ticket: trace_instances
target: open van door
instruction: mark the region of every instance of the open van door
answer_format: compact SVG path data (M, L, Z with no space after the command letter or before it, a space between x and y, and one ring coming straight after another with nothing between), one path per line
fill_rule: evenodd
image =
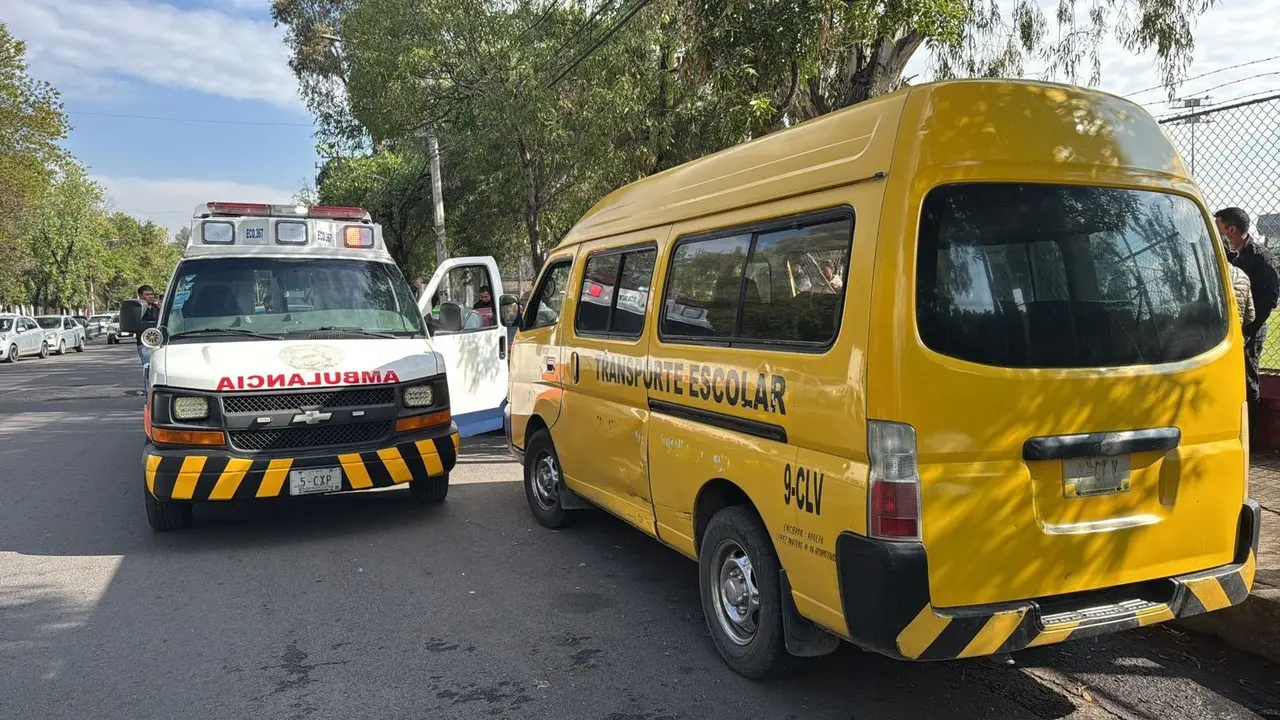
M503 287L497 264L493 257L449 258L437 269L418 300L420 311L428 325L435 349L443 356L446 366L452 413L462 438L503 429L503 413L508 391L508 329L501 324L498 306Z

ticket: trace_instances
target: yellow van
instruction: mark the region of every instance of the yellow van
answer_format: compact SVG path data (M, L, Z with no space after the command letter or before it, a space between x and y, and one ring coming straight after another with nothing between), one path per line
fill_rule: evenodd
M1176 151L1144 109L1117 97L1069 86L986 80L935 83L898 92L701 159L622 188L595 206L548 256L512 348L507 438L524 465L527 498L538 522L555 528L589 505L604 509L700 563L701 600L715 646L734 671L758 679L779 670L788 657L828 654L842 640L900 659L935 660L999 654L1224 608L1244 601L1253 582L1260 507L1247 499L1248 457L1241 332L1222 250L1201 197Z

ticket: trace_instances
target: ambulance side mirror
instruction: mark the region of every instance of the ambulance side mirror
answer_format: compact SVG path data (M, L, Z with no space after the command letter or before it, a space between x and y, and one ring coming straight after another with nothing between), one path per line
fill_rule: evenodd
M517 325L520 319L519 298L513 294L504 294L499 297L499 312L501 324L505 327L511 327Z
M144 303L137 299L126 299L121 304L119 312L119 330L123 333L136 335L144 329L142 319L144 311Z

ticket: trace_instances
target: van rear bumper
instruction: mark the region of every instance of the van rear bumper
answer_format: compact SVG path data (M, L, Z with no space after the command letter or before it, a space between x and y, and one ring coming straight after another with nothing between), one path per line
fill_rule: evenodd
M1008 603L957 608L934 608L930 602L926 553L922 544L873 540L846 532L837 539L836 560L843 609L850 639L858 646L898 659L925 661L984 656L1116 632L1222 609L1245 601L1254 580L1261 516L1258 502L1247 500L1239 515L1235 558L1231 564L1199 572L1095 591Z

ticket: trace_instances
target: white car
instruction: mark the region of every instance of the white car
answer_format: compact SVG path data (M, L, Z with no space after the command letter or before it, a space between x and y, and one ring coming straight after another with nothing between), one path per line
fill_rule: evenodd
M73 348L76 352L83 352L86 341L85 329L70 316L60 315L48 315L34 318L44 334L47 347L59 355L64 355Z
M0 361L13 363L23 356L48 357L49 347L45 341L43 332L33 318L26 316L5 314L0 316Z
M120 331L119 324L119 313L111 314L109 322L106 326L107 340L108 344L119 344L122 339L131 339L135 336L129 333Z

